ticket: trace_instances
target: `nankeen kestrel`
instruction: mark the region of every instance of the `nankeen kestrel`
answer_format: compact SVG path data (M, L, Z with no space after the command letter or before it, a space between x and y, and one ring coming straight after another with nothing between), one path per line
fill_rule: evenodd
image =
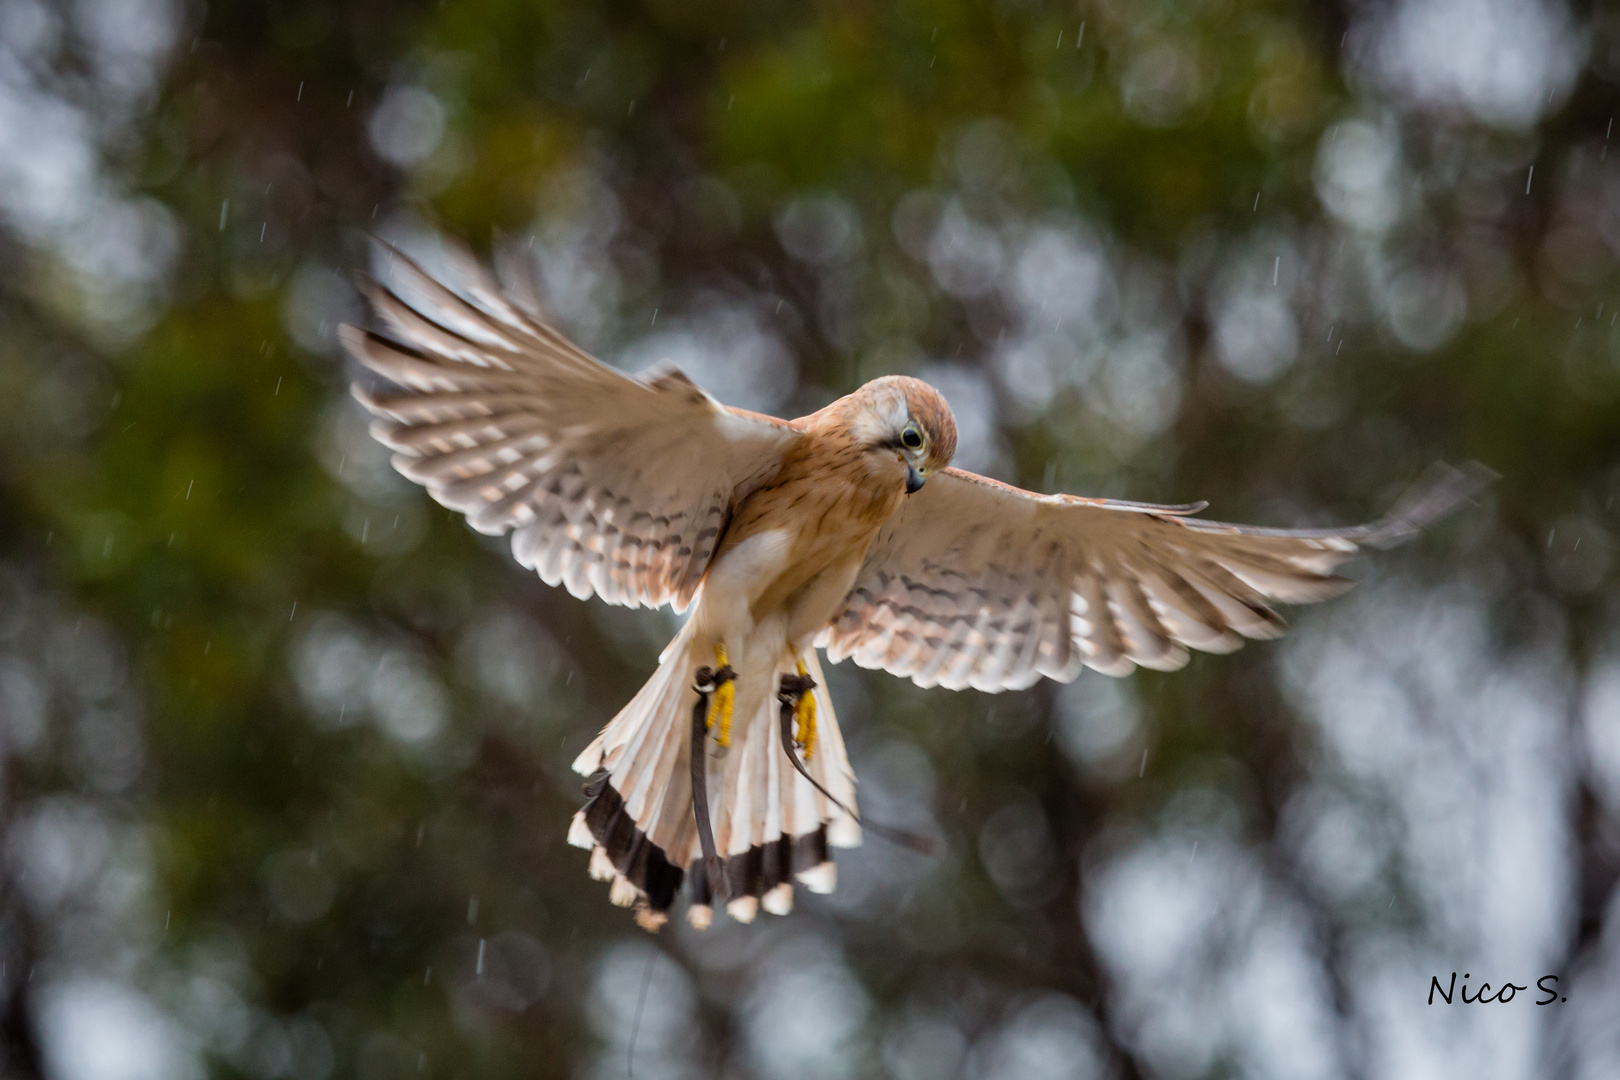
M1034 493L949 467L958 440L952 413L940 393L914 377L884 376L808 416L786 421L724 406L673 369L635 379L594 360L463 256L452 289L397 252L390 254L399 287L366 286L391 338L345 325L341 340L357 361L395 385L385 390L353 388L398 469L485 534L511 533L515 559L576 596L619 605L693 609L650 679L575 761L590 798L569 829L569 841L590 851L589 871L647 928L657 929L685 879L693 885L689 921L706 927L717 900L738 920L791 910L794 881L822 893L836 884L829 848L859 844L853 777L815 650L931 686L997 691L1027 687L1043 676L1069 682L1086 666L1109 675L1184 666L1191 648L1220 654L1284 631L1270 602L1315 603L1350 586L1332 571L1362 545L1401 542L1484 484L1483 470L1445 471L1379 523L1340 529L1280 530L1225 524L1192 517L1203 505L1167 506Z

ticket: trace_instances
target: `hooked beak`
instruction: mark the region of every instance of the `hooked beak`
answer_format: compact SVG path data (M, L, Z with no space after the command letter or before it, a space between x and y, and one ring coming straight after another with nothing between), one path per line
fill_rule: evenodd
M908 463L906 467L906 491L908 495L913 494L924 486L925 478L916 468Z

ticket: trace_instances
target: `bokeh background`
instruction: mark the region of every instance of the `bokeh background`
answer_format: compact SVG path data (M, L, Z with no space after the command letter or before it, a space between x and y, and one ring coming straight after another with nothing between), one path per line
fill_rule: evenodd
M1620 77L1620 20L1612 7L1533 0L736 2L0 0L0 1033L5 1078L68 1080L619 1077L647 1078L1620 1077L1620 609L1614 603L1620 485L1620 160L1609 162ZM1185 668L993 696L927 690L844 666L830 672L868 814L948 841L938 860L881 845L841 855L840 890L780 920L642 935L563 840L580 788L566 765L650 672L673 618L572 601L394 475L351 401L333 327L362 315L349 280L372 260L369 233L436 261L446 238L528 259L552 314L586 348L627 369L670 358L726 402L795 416L881 373L915 373L944 390L962 427L961 465L1036 489L1211 504L1216 517L1286 526L1372 518L1434 459L1480 459L1503 475L1485 499L1408 547L1362 561L1352 595L1295 615L1291 637ZM1506 1006L1425 1005L1432 977L1530 986Z

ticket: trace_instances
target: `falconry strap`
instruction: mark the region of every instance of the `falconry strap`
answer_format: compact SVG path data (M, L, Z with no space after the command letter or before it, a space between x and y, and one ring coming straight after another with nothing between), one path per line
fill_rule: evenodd
M696 674L694 689L698 695L692 714L690 767L693 808L707 878L718 895L724 891L724 865L717 854L710 817L707 793L707 760L704 743L710 723L709 710L711 693L720 703L734 698L734 682L737 673L727 664L722 663L718 669L700 668ZM729 713L723 720L722 733L729 727ZM724 646L716 646L717 657L724 657ZM723 698L720 691L730 691Z
M832 793L811 775L798 754L793 732L794 721L801 700L811 693L818 683L805 672L801 661L799 675L783 675L777 697L780 703L780 734L784 751L798 773L825 797L863 828L888 841L926 855L937 856L942 854L942 846L933 838L868 822ZM814 737L814 706L808 710L811 744ZM801 723L801 737L805 731ZM806 758L810 754L807 745Z

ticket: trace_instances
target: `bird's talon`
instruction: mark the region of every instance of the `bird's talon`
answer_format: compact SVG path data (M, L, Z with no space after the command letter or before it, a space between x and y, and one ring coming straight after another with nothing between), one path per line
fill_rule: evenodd
M791 702L794 711L795 729L794 743L801 750L803 758L808 761L814 752L816 736L816 701L813 691L817 684L809 674L802 660L797 664L798 676L783 676L779 699L786 703Z

